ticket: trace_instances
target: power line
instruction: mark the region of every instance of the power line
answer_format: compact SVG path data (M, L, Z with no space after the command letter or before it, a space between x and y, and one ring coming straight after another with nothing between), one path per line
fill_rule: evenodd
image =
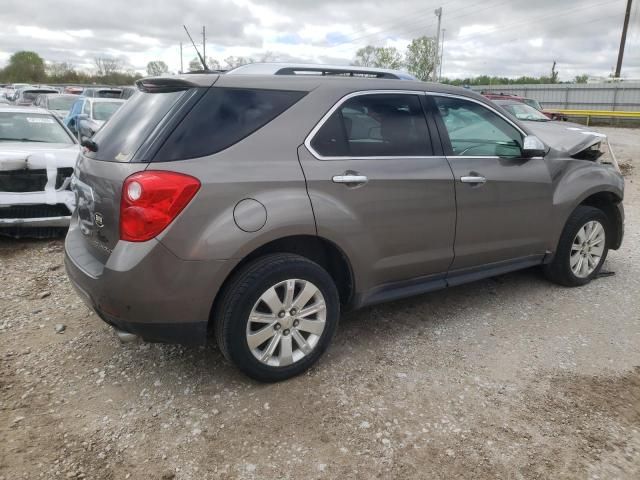
M479 12L493 8L506 3L512 3L511 0L503 0L486 6L486 1L481 1L455 9L447 11L447 18L453 20L471 15L475 15ZM398 32L398 28L396 26L380 30L357 37L353 37L330 46L329 49L334 49L345 45L350 48L352 44L368 38L376 37L383 33ZM418 16L427 16L433 14L430 12L426 12L421 14L411 15L412 21L405 22L400 26L405 27L420 24L420 28L423 32L427 28L433 26L434 28L437 22L433 21L424 24L422 20L415 18ZM469 12L469 8L476 5L485 5L484 8ZM466 14L450 16L453 13L463 11L467 12ZM447 2L441 5L446 6ZM452 2L448 2L450 5Z

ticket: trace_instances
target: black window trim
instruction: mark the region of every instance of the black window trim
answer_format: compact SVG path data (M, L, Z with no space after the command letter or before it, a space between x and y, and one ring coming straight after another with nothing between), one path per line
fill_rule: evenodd
M404 155L386 156L352 156L348 155L342 156L323 156L312 147L312 140L329 119L344 103L353 98L360 96L384 94L414 95L420 98L425 96L427 92L420 90L363 90L350 93L344 96L336 103L330 109L321 119L311 131L305 139L304 144L309 151L316 159L321 160L385 160L402 158L407 159L434 158L441 158L441 155L430 155L408 156ZM430 129L425 115L425 126L428 132ZM432 143L432 133L427 139ZM423 114L427 113L423 109Z

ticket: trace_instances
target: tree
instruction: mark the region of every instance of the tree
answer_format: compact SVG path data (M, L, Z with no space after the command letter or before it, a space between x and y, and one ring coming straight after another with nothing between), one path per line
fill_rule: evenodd
M552 65L551 74L549 78L551 84L552 83L557 83L558 81L558 72L556 69L556 61L554 60Z
M61 81L65 81L62 79L67 79L77 77L77 73L74 67L71 63L65 62L49 62L45 67L48 77Z
M353 64L357 66L383 68L398 69L402 67L403 63L402 55L400 53L395 47L376 47L369 45L360 49L356 53L356 57Z
M194 57L189 63L189 71L194 72L203 71L204 69L199 57ZM212 57L207 57L206 62L209 70L217 70L221 69L219 61Z
M7 65L3 71L3 77L10 82L27 82L38 83L44 81L46 77L45 65L44 61L36 52L28 51L20 51L15 53L10 57Z
M227 69L232 69L244 65L248 64L255 63L255 59L251 57L244 57L240 56L236 57L234 56L230 56L224 59Z
M574 83L580 84L584 84L588 82L589 76L588 74L583 74L575 76L574 81Z
M167 64L163 61L150 61L147 65L146 69L149 76L159 76L168 72L169 70Z
M97 76L101 77L105 77L121 71L123 66L123 62L119 59L114 57L97 57L93 59L97 70Z
M435 80L435 70L436 40L431 37L423 36L412 40L407 48L405 56L405 64L409 72L416 76L419 79L425 81L431 78Z
M369 67L373 67L375 59L376 53L376 47L371 45L367 45L367 46L359 49L356 53L356 57L353 64L357 66Z

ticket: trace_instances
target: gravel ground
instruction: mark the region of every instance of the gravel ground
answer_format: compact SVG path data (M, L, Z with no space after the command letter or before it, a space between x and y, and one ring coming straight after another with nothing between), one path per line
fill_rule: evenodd
M454 478L487 479L640 478L640 187L630 157L640 157L640 130L600 129L609 134L620 160L627 165L627 232L622 250L611 253L605 267L616 274L575 290L549 284L533 269L345 315L331 350L310 373L280 384L264 385L252 382L228 365L214 347L194 348L153 344L120 345L110 329L84 307L67 282L62 264L62 241L0 241L0 480L30 478L154 479L273 478Z

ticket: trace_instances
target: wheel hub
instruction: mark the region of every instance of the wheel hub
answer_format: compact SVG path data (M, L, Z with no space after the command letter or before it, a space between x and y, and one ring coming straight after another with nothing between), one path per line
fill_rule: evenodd
M321 291L309 281L297 279L290 279L273 285L262 294L251 311L246 332L247 343L254 357L264 364L276 367L287 366L302 359L314 350L324 330L326 321L326 305Z
M605 231L601 223L595 220L588 222L580 228L575 237L571 248L570 265L573 274L580 278L585 278L592 274L598 266L604 252L606 242Z

